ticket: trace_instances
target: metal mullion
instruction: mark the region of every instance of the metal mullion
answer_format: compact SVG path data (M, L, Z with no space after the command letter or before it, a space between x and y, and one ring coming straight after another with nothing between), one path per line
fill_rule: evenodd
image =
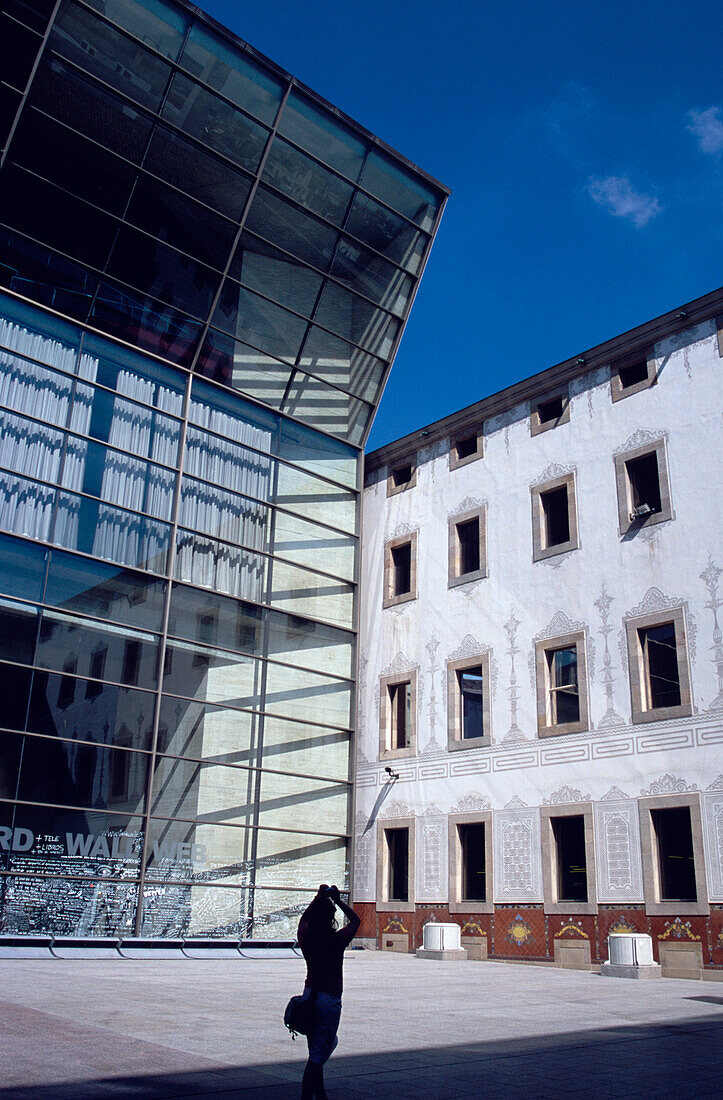
M234 706L226 702L219 703L204 701L181 695L175 692L163 692L164 698L206 706L226 711L254 716L259 715L272 719L280 719L286 722L295 722L301 725L312 726L316 729L328 731L334 733L349 734L353 731L348 727L306 719L301 719L291 715L285 715L267 711L262 708L254 708Z
M58 11L61 5L61 0L56 0L53 9L44 32L41 38L39 47L18 106L6 142L4 151L0 157L0 169L3 167L11 146L19 121L27 100L28 95L33 84L40 60L44 53L49 36L54 27Z
M149 695L157 694L157 688L139 686L111 680L102 680L98 677L84 676L80 673L66 672L60 669L40 665L36 663L27 663L19 661L2 661L2 665L25 669L33 673L37 672L50 675L66 676L78 681L86 682L101 683L107 686L134 690ZM58 610L46 605L35 605L51 610ZM151 750L133 750L146 752ZM68 740L78 740L73 737ZM31 731L18 731L27 733ZM338 732L345 732L343 729Z
M208 768L232 768L240 772L261 771L292 778L307 779L325 784L339 784L351 787L351 781L347 779L340 779L326 775L319 775L303 772L290 772L251 764L229 763L220 762L210 758L186 756L166 752L158 754L159 758L171 761L184 761L204 766ZM128 752L134 752L148 755L151 750L139 750L126 747L109 745L98 747L118 748ZM78 739L63 738L72 743L78 743ZM22 732L10 730L9 732L24 736ZM32 734L32 736L41 737L45 735ZM153 817L160 816L153 813Z
M352 683L352 677L324 671L296 664L291 661L282 661L273 656L231 650L221 647L207 646L174 634L169 636L172 642L179 642L191 648L196 652L203 653L209 652L235 658L240 657L250 660L267 663L283 668L289 668L298 671L305 672L338 682ZM87 679L100 679L92 677L83 677Z
M69 548L56 543L50 543L47 539L41 540L3 528L0 533L9 537L20 539L45 548L55 550L95 562L99 561L103 564L117 565L122 568L138 572L155 580L164 579L166 575L162 573L154 573L143 566L133 566L121 562L117 562L113 559L99 558L85 551ZM48 486L46 487L57 490L58 487ZM13 476L22 477L27 476L15 474ZM41 485L46 483L37 482ZM17 600L18 597L11 597ZM69 490L59 490L65 492Z

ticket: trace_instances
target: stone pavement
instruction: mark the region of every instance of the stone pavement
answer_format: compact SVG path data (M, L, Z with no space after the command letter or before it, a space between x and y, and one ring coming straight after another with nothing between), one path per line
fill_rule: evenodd
M492 962L435 962L390 953L348 952L340 1043L326 1070L327 1089L332 1100L469 1098L620 1097L652 1098L719 1097L723 1094L723 984L669 979L649 982L604 978L592 973ZM306 1050L302 1042L292 1042L281 1023L285 1002L304 984L302 960L175 961L107 960L0 960L0 1100L94 1100L102 1098L201 1098L219 1100L280 1100L297 1097Z

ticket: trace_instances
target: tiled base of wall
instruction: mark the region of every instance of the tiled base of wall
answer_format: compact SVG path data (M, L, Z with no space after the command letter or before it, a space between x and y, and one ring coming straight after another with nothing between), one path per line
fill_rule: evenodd
M597 915L576 915L573 910L565 916L545 914L541 905L497 905L493 914L451 914L442 906L418 906L414 912L378 912L374 903L357 902L355 908L362 920L359 936L381 949L414 951L422 945L423 926L430 921L458 923L468 946L468 937L486 940L488 959L554 963L555 958L587 957L587 951L577 953L568 949L575 943L589 945L590 964L594 966L608 960L607 937L612 932L637 932L651 934L655 959L676 972L677 962L689 967L699 958L707 977L723 977L723 906L711 907L710 916L649 917L643 906L620 907L600 905Z

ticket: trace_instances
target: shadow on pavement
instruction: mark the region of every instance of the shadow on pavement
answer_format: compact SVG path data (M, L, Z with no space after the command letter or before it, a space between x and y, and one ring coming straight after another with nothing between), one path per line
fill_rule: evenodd
M537 1098L567 1096L594 1097L704 1098L720 1097L723 1071L723 1011L703 1017L645 1025L623 1026L503 1040L483 1040L473 1043L333 1057L326 1069L326 1085L331 1100L383 1097L398 1100L456 1098ZM281 1060L271 1064L210 1068L180 1072L140 1072L112 1075L112 1066L122 1067L125 1036L107 1031L108 1045L99 1057L108 1073L69 1081L0 1088L0 1100L95 1100L101 1098L221 1097L225 1100L283 1100L299 1096L303 1062ZM253 1033L245 1034L241 1043L253 1047ZM177 1050L177 1056L188 1064L194 1057ZM42 1059L43 1039L39 1035L37 1059ZM158 1047L159 1052L174 1053L169 1047ZM480 1033L484 1033L485 1021L480 1019Z

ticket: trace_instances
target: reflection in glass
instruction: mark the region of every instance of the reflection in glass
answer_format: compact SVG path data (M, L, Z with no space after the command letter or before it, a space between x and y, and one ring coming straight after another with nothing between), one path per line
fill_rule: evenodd
M361 193L356 194L345 227L352 234L388 259L414 273L418 271L427 239L410 224Z
M196 701L164 695L161 704L158 741L157 748L158 752L198 759L213 758L220 763L237 764L251 764L255 762L261 726L261 715Z
M282 96L283 86L279 80L226 40L200 24L196 22L192 28L181 58L181 64L197 77L213 87L256 117L267 123L273 122Z
M45 568L46 553L43 549L24 540L5 535L0 535L0 591L28 600L41 600Z
M28 664L32 663L37 634L38 616L38 609L32 606L0 598L0 659L15 661Z
M77 673L82 676L90 674L91 655L99 647L106 647L105 678L115 682L130 682L145 687L152 687L156 684L157 639L154 635L130 630L126 627L96 624L92 621L53 611L44 611L38 643L36 662L41 667L53 670L61 670L69 653L78 656ZM131 682L126 652L127 644L132 642L137 645L137 658L133 665L134 677Z
M139 750L150 750L155 698L152 693L92 680L35 671L27 721L27 730L52 737L84 741L92 740L100 744L116 745ZM90 672L94 675L103 676L107 660L107 648L99 645L90 653ZM63 695L65 680L70 681L72 691L67 702Z
M362 174L362 185L384 202L427 231L431 230L439 203L439 196L401 165L394 162L378 149L373 149L368 158Z
M263 760L266 766L288 772L322 775L330 779L347 780L349 775L351 736L348 731L335 730L290 719L267 715L264 720ZM315 827L320 829L320 819Z
M254 892L253 922L250 935L255 939L270 940L296 940L299 920L302 914L314 897L314 891L259 889Z
M302 148L352 180L357 180L364 156L367 144L338 120L310 101L294 88L285 106L278 130Z
M142 842L142 819L113 811L102 812L20 804L13 808L12 826L22 831L23 840L7 856L3 868L20 873L83 877L134 878L139 874ZM94 932L91 925L86 931ZM92 910L87 917L92 919Z
M188 18L181 10L159 0L88 0L89 5L106 15L109 19L130 31L135 36L172 60L176 60L187 28Z
M238 221L250 189L250 177L161 124L157 124L144 161L144 168L187 194L231 219Z
M166 938L193 937L236 939L245 938L250 934L249 907L250 892L241 888L200 885L164 884L149 883L143 890L141 936Z
M176 73L172 81L170 91L163 108L162 116L177 127L251 172L257 170L268 136L268 131L229 104L181 74Z
M66 609L119 623L154 630L161 630L165 584L144 574L75 556L57 550L52 552L44 602Z
M278 137L274 141L264 167L263 179L277 189L334 224L342 225L353 190L350 185L328 171Z
M113 937L133 935L138 887L133 884L109 881L87 882L58 878L34 878L9 876L5 881L2 931L7 934L53 934L57 936L78 936Z
M250 849L243 834L231 826L246 826L253 823L257 773L253 770L171 757L156 757L155 766L152 812L157 815L189 819L206 818L210 822L206 825L179 822L175 832L187 841L189 832L195 832L195 843L200 844L204 851L188 853L191 866L201 860L207 862L206 855L217 865L228 868L228 877L233 877L236 884L246 884L249 869L241 865ZM155 828L160 841L174 834L170 822L161 822ZM184 877L190 877L188 863L185 872L178 872Z
M177 694L203 702L222 704L243 708L259 708L261 698L262 668L259 662L251 657L175 641L168 641L167 650L171 654L169 671L167 667L163 680L164 691Z

